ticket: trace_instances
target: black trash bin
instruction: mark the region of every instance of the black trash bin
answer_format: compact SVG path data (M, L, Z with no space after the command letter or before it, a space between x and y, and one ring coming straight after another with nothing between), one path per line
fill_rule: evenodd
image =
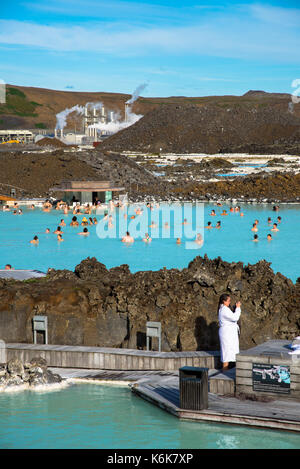
M202 410L208 408L208 368L192 367L186 366L179 369L179 378L180 400L180 408L188 410Z

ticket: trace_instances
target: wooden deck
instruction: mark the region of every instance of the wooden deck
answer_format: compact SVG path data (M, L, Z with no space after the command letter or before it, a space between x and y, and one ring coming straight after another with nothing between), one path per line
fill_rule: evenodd
M246 400L243 401L233 397L226 397L217 395L209 392L209 408L201 411L185 410L180 408L179 385L179 377L170 376L170 377L155 377L139 382L134 383L131 387L132 392L156 405L181 419L219 423L236 424L263 428L268 429L286 430L300 432L300 403L280 400L274 400L270 402L261 402Z
M40 344L16 343L6 343L6 362L15 356L24 362L29 361L37 355L43 357L47 362L48 366L54 367L117 370L166 371L177 371L180 367L185 366L207 367L212 369L216 368L219 361L220 352L216 351L164 352L151 351L102 347Z

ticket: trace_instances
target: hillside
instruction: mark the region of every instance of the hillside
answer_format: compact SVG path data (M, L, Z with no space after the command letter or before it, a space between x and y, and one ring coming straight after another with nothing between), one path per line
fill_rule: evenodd
M251 152L253 146L258 150L264 153L267 146L270 153L291 152L300 155L300 126L299 105L297 105L297 112L291 113L285 100L281 102L269 100L257 102L255 97L254 102L245 101L230 103L213 102L200 106L191 104L177 105L165 104L147 114L140 120L132 126L119 132L108 139L100 147L107 150L120 151L126 150L153 153L161 152L182 153L222 153L238 151Z
M130 98L129 94L97 92L86 92L60 91L40 88L17 86L7 84L6 104L0 104L0 129L40 128L54 129L56 122L56 114L77 104L82 106L88 102L102 102L107 109L117 112L124 117L124 104ZM133 112L144 115L165 105L171 105L175 110L178 106L189 105L199 107L214 103L221 108L235 107L243 109L250 107L262 107L270 105L274 108L274 113L278 109L287 110L291 97L287 94L266 93L262 91L250 91L242 96L234 96L182 97L171 97L163 98L159 97L147 98L141 97L133 104ZM300 105L295 107L295 114L300 116ZM71 119L68 122L70 130L75 126Z

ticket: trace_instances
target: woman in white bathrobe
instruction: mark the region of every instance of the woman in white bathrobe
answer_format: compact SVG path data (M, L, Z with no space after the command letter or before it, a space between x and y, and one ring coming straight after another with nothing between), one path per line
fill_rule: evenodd
M237 323L240 317L241 311L241 303L237 301L235 311L234 313L229 307L231 299L228 294L224 294L220 296L218 313L219 323L219 336L221 348L221 360L223 364L223 370L227 370L229 366L229 362L236 362L236 356L239 352L239 327Z

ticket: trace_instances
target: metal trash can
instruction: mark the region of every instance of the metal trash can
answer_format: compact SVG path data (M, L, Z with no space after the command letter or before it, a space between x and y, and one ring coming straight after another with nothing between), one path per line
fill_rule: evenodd
M208 368L192 367L186 366L179 369L179 379L180 401L180 408L188 410L202 410L208 408Z

